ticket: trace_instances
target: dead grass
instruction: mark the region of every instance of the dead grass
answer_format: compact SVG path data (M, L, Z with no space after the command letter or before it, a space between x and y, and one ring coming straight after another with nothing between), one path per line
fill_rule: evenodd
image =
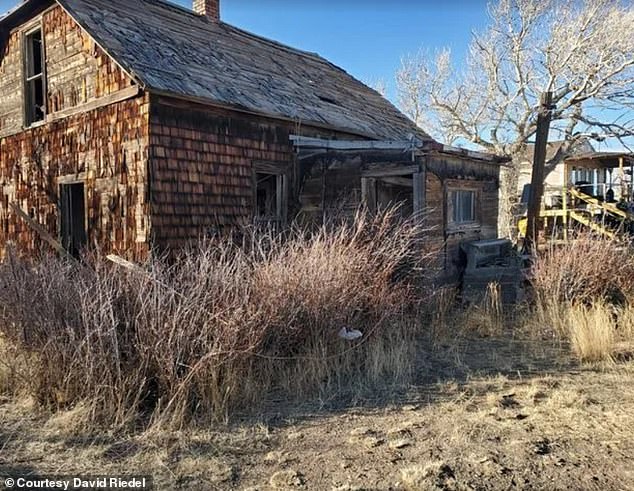
M582 362L594 362L611 360L612 355L615 345L616 320L613 313L605 304L596 303L588 307L581 305L571 306L568 312L568 317L571 345L574 352Z
M408 395L421 401L416 404L353 408L340 412L311 414L301 417L294 411L272 427L250 421L241 426L190 429L182 431L152 429L144 433L125 437L107 434L86 438L64 431L66 420L57 416L51 421L47 416L33 417L32 408L0 403L0 434L7 435L0 450L0 466L10 469L24 461L41 476L61 468L65 473L130 472L153 474L158 489L309 489L328 491L334 489L392 489L400 491L436 489L507 489L518 486L536 489L631 489L631 465L634 404L631 365L611 366L598 370L587 370L581 373L530 377L483 376L464 383L435 383L431 400L429 387L416 388ZM408 445L389 445L405 439Z
M453 471L449 465L443 462L436 461L423 465L417 465L406 468L401 471L401 480L405 491L417 491L439 489L457 489Z
M551 337L569 344L572 351L583 363L610 362L617 352L628 352L634 344L633 312L634 298L634 252L629 245L610 239L598 237L588 234L580 234L566 247L553 246L535 261L532 273L533 302L530 316L523 326L534 336L544 339Z
M329 344L317 336L298 353L317 353L317 358L304 357L298 362L255 357L244 370L245 394L267 386L269 403L260 417L227 428L192 426L180 430L156 424L144 431L125 434L103 431L97 436L86 430L92 409L89 405L38 416L31 407L0 403L0 435L12 435L0 445L0 466L28 460L31 469L41 474L62 468L67 473L139 472L153 475L158 489L313 489L317 490L392 489L399 491L438 489L509 489L515 487L539 489L627 489L634 475L631 467L634 396L632 364L618 361L612 352L619 343L631 341L633 310L626 305L616 306L601 302L560 306L561 338L568 340L579 359L593 363L583 368L569 365L568 352L547 354L548 368L536 368L545 340L516 340L524 331L516 329L521 319L531 317L529 307L502 308L492 287L488 300L467 309L454 310L441 294L433 300L447 309L426 313L424 324L438 322L431 330L444 339L428 352L415 342L416 323L393 330L383 326L363 347L345 366L335 360L333 367L344 371L329 370L317 361L331 355ZM372 379L411 380L412 372L422 371L429 364L434 382L411 387L407 394L408 405L374 397L360 400L360 408L326 403L333 394L354 384L358 390L370 389ZM320 377L317 395L323 403L289 405L288 394L297 391L304 403L313 392L302 392ZM258 385L273 380L276 368L285 377L274 386ZM597 364L608 353L613 362ZM319 410L322 406L340 408L334 412ZM554 365L556 355L567 359ZM360 323L351 326L365 331Z
M504 309L501 299L500 288L497 283L490 283L480 303L471 304L459 313L459 318L452 321L464 331L477 334L481 336L500 336L505 332L506 321Z
M634 307L629 304L618 306L601 301L594 302L590 304L580 303L558 303L553 301L546 305L536 305L533 311L529 311L530 316L524 319L522 330L535 338L545 340L550 339L568 346L581 362L593 363L605 361L610 363L615 358L622 357L629 358L634 348L634 331L632 327L634 319Z
M37 358L32 354L18 350L0 334L0 395L16 397L21 397L27 391L31 379L34 375L33 371L33 367L36 363Z
M456 299L458 291L456 288L447 287L443 287L438 289L430 299L429 312L430 316L428 320L430 340L434 343L441 342L455 335L454 331L451 327L453 322L456 309Z
M626 306L619 311L618 312L618 324L616 328L617 332L617 339L621 340L630 341L634 344L634 307Z
M247 239L239 247L229 242L208 243L184 255L176 266L160 261L146 265L146 275L117 270L96 260L81 267L52 260L35 266L13 259L0 269L0 333L0 390L11 397L0 401L0 468L17 469L28 461L28 472L97 474L135 471L153 475L160 489L393 489L401 491L429 489L627 489L634 476L631 465L634 404L630 355L634 350L634 312L631 279L616 269L615 252L602 250L611 244L582 242L577 251L551 251L535 264L533 303L510 308L501 305L499 288L492 284L482 302L462 309L455 305L455 290L440 290L433 294L419 289L419 279L428 272L427 258L418 256L421 229L388 215L374 221L362 215L352 224L278 238L268 235ZM390 403L394 384L402 388L424 378L427 383L409 387L408 404ZM336 335L343 326L365 333L360 341L344 341ZM243 426L204 425L211 421L239 419L247 418ZM592 261L603 261L611 274L621 275L612 282ZM334 404L344 394L362 407ZM538 352L554 342L567 351ZM420 345L423 328L430 337L430 348ZM619 250L627 273L631 257ZM581 261L568 255L596 254ZM570 353L587 365L571 364Z

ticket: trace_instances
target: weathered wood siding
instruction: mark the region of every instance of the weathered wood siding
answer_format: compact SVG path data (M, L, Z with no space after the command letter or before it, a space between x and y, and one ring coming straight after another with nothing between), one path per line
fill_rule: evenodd
M32 228L10 208L10 204L17 205L56 239L59 234L59 185L63 182L84 182L86 222L89 245L101 248L103 252L114 252L133 259L142 259L148 255L150 226L147 199L147 166L149 135L149 100L146 95L69 115L68 110L75 107L81 110L87 104L132 85L131 79L111 61L60 7L56 6L40 15L46 54L48 120L28 129L23 129L24 102L22 92L23 78L22 29L33 27L40 17L36 17L10 34L0 66L0 255L4 254L7 244L13 243L21 253L35 255L50 250Z
M49 113L68 109L94 100L131 86L132 80L64 11L59 5L43 14L43 30L46 51L48 92L48 109Z
M184 104L164 98L158 98L152 101L150 127L151 155L151 211L153 227L153 243L160 248L177 248L201 237L223 231L228 226L249 224L253 216L253 166L257 161L278 165L292 174L293 150L289 140L290 128L272 121L217 109Z
M85 184L88 239L90 246L97 246L104 252L113 252L138 261L147 256L150 225L148 218L146 167L148 150L148 104L145 96L101 108L38 127L0 140L0 249L3 253L8 243L13 243L21 253L35 255L48 250L37 233L10 209L9 204L14 202L56 238L59 232L58 202L60 182L74 180Z
M21 34L16 31L10 35L0 59L0 135L18 131L22 128L24 116L22 69Z
M499 165L443 154L430 156L427 165L427 192L428 222L435 230L442 231L433 239L442 247L445 275L450 278L457 277L463 266L463 259L460 252L460 245L465 242L496 238L497 230L499 179ZM476 190L478 198L476 209L477 224L455 228L450 227L447 216L448 194L451 189L463 189Z
M426 188L425 225L429 230L429 244L436 250L442 250L444 254L445 230L445 215L444 190L442 180L437 176L428 170L426 176Z
M150 173L152 236L153 244L160 249L172 249L181 247L201 237L223 232L232 226L252 223L254 216L254 168L259 165L278 168L288 179L288 217L292 219L298 215L314 218L319 214L314 205L321 197L322 184L320 164L304 166L298 162L290 138L292 134L323 138L352 138L349 134L296 125L285 121L200 105L167 97L153 96L151 103L150 136ZM330 210L334 209L340 198L348 196L351 189L355 207L360 201L360 179L350 179L354 172L339 161L329 170L326 185ZM344 177L350 178L344 184Z
M57 112L71 109L96 100L133 85L132 79L119 68L72 19L61 7L55 6L11 33L0 60L0 137L23 131L25 109L23 93L23 29L35 27L41 22L44 41L46 64L45 72L47 83L47 113L49 118L54 117Z
M498 191L499 165L445 154L434 154L420 158L418 165L426 167L425 204L425 226L427 230L427 245L440 253L439 262L444 276L449 279L455 278L462 269L460 246L463 242L497 237ZM367 162L381 162L380 158L352 157L348 159L326 158L316 158L301 165L302 186L300 192L301 211L300 217L306 221L319 223L323 217L350 217L362 202L362 179L364 175L373 175L382 165L374 166L372 171L366 171ZM448 222L448 203L450 190L470 189L476 192L476 223L455 227ZM376 206L384 207L402 200L405 214L411 209L413 202L413 188L408 186L393 187L400 182L375 175L370 185L375 186L371 200L376 200ZM386 168L392 164L383 157Z

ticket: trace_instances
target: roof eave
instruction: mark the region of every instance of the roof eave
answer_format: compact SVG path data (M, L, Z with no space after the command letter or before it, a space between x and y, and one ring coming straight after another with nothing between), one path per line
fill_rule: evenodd
M38 13L38 11L43 10L46 5L50 3L54 3L54 0L28 0L18 5L4 14L0 19L0 52L4 51L5 44L14 28L19 25L25 22L30 18Z
M512 158L508 156L502 156L490 153L475 151L434 142L435 143L429 145L426 149L428 151L433 151L444 154L477 160L485 163L503 166L512 161Z
M300 120L296 118L231 104L224 103L213 99L205 98L163 90L155 88L124 61L125 57L121 56L114 50L107 48L107 44L86 25L81 22L80 18L66 0L26 0L0 20L0 33L5 34L1 31L4 23L8 33L23 17L27 18L34 13L42 6L53 4L59 5L73 20L119 68L131 78L141 88L154 94L188 101L205 105L268 118L295 123L301 123L311 127L350 135L368 139L379 140L385 138L380 135L358 129L346 127L310 120ZM423 130L412 125L411 133L426 141L433 141ZM342 71L344 71L321 57L320 60Z
M146 87L145 82L129 67L124 65L115 54L106 49L103 41L99 39L84 25L80 22L78 18L64 0L26 0L0 18L0 48L4 42L15 27L24 22L37 13L39 9L49 4L57 3L90 38L94 40L98 47L119 67L135 82L142 88Z
M373 140L383 140L380 136L364 132L350 128L341 127L319 122L290 118L283 115L270 113L265 111L259 111L241 106L223 103L213 99L188 95L157 89L147 86L146 89L151 95L170 98L216 108L228 110L237 112L296 124L300 123L305 126L313 128L327 130Z
M11 28L5 26L11 25L14 19L19 19L25 16L28 16L31 11L36 10L39 5L44 3L47 0L29 0L21 3L8 11L0 17L0 29L4 30Z

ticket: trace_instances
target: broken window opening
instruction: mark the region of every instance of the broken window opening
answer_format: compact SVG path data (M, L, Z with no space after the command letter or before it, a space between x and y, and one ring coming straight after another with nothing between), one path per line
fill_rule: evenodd
M467 224L476 222L476 191L472 190L454 190L449 193L452 207L451 220L453 224Z
M79 258L81 251L87 244L86 221L85 196L84 183L60 184L60 208L59 212L60 220L60 237L62 245L67 252L74 257Z
M410 174L406 176L397 176L380 178L376 180L376 198L377 204L376 208L383 210L390 208L395 207L402 218L408 218L413 215L414 209L413 180Z
M265 222L284 223L286 215L285 190L286 180L284 174L277 174L257 172L255 176L256 180L255 193L255 217L257 222Z
M398 211L401 217L408 218L415 216L419 216L425 205L424 188L425 176L421 173L408 173L383 176L377 173L363 175L361 182L362 201L367 206L369 211L374 212L394 206L398 207Z
M44 120L46 113L46 93L44 71L44 51L42 33L41 28L31 32L25 36L25 93L26 115L26 126L30 126L34 123Z

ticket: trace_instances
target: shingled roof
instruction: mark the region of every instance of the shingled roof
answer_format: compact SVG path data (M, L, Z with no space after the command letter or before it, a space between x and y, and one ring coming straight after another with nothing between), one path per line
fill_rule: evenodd
M431 139L381 95L318 55L297 50L252 34L223 22L216 23L191 11L161 0L56 0L82 28L86 30L105 51L144 87L150 91L218 104L261 114L327 127L377 139L404 139L414 136L423 140Z

